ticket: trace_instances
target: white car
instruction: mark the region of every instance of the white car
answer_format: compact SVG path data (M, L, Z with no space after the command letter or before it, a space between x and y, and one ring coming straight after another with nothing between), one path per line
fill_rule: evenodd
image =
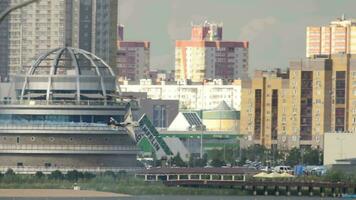
M280 173L284 173L284 172L288 173L292 173L293 171L290 166L277 166L272 170L275 172Z

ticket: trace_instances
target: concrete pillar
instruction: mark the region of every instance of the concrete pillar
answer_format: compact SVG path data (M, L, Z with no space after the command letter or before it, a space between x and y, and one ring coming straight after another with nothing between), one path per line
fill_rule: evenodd
M286 186L286 195L289 196L291 195L290 188L289 186Z
M165 175L168 177L166 178L168 182L170 180L169 175L170 174Z
M257 194L256 186L252 186L253 194L255 197Z
M209 176L210 181L211 180L213 180L213 175L211 173Z
M325 195L324 188L322 187L320 187L320 195L321 197L325 197Z
M199 174L199 180L202 180L202 176L203 175Z
M244 174L243 176L243 181L247 180L246 179L246 176Z
M232 175L232 181L235 181L235 175Z
M313 186L309 186L308 191L309 191L309 195L312 196L313 196L313 188L314 190Z
M268 194L268 190L267 186L265 186L263 187L264 193L264 195L267 196Z
M191 180L191 174L188 174L188 180Z
M333 197L336 197L336 193L335 188L331 188L331 192Z
M177 175L177 180L180 180L180 174Z
M297 188L297 192L298 196L302 196L302 190L301 186L298 186Z
M220 180L224 180L224 175L221 175Z
M275 195L278 196L279 196L280 192L279 191L279 187L277 186L276 185L274 191L275 189Z
M147 174L143 176L146 178L144 178L146 182L148 180L147 177L148 177Z
M159 177L158 179L159 175L155 175L155 180L158 181L159 179Z

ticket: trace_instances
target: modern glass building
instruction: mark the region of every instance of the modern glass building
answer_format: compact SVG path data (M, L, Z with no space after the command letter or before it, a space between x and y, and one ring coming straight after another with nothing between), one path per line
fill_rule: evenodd
M41 55L28 66L24 67L14 78L11 84L9 95L1 99L0 106L0 171L4 171L9 168L19 172L33 173L37 171L49 172L55 170L65 171L70 170L94 171L94 172L110 170L114 171L135 169L137 167L136 158L138 151L135 141L131 139L126 129L122 127L112 127L107 124L111 116L118 121L122 121L129 105L134 110L139 107L136 101L120 99L117 93L120 89L116 84L115 76L111 68L100 58L84 50L69 47L53 49Z

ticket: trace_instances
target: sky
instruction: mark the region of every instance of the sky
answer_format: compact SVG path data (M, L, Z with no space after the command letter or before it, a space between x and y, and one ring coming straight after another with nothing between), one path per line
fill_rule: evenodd
M287 68L289 60L305 58L305 31L307 26L318 26L325 25L344 14L348 18L356 18L356 0L119 0L119 22L125 26L125 40L132 41L146 40L151 42L151 62L150 67L154 69L174 69L174 50L175 40L190 40L191 23L199 24L205 21L223 23L223 40L249 41L249 64L250 72L257 69Z

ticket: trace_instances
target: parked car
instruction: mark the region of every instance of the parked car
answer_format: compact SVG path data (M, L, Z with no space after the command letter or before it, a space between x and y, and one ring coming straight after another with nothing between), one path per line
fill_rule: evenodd
M293 171L290 166L276 166L273 170L273 171L278 173L282 173L286 172L287 173L291 173L289 174L293 173Z

